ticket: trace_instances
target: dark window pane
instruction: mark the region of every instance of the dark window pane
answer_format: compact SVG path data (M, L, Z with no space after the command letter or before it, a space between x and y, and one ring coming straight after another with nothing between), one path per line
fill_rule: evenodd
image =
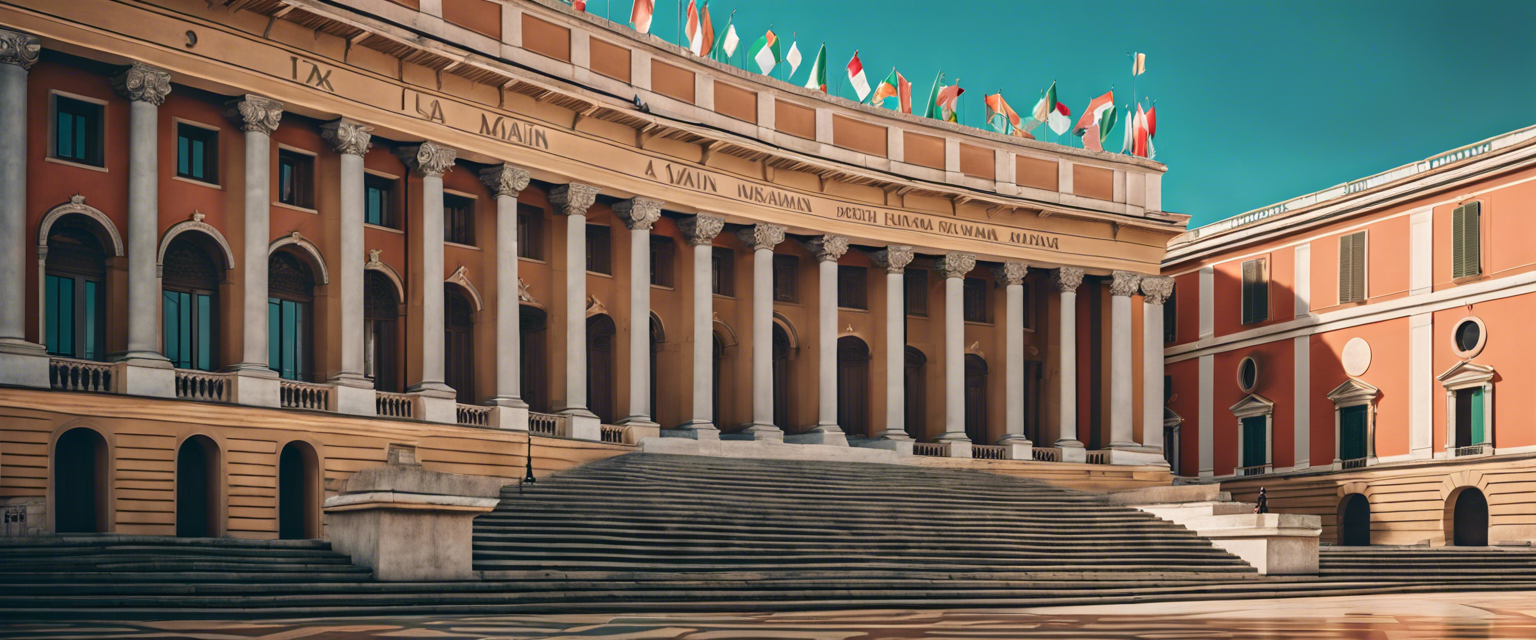
M304 208L313 208L313 158L307 155L282 149L279 153L279 202L293 206Z
M365 223L392 228L399 228L394 203L395 181L386 177L373 175L366 175L365 180Z
M102 166L101 134L103 109L101 105L61 96L54 96L55 109L54 120L55 134L54 153L57 158L97 166Z
M651 268L650 281L652 285L668 287L675 287L675 278L674 274L675 266L675 243L671 237L653 235L650 240L651 248Z
M612 258L610 228L604 225L588 225L586 231L586 253L587 269L592 272L611 275L612 271L611 256Z
M474 219L475 199L451 194L445 194L444 199L444 241L467 245L474 245L475 241L474 232Z
M979 278L965 278L963 286L963 302L964 320L970 322L987 322L987 282Z
M838 307L854 309L867 309L867 269L856 266L838 265Z
M798 258L792 255L774 254L773 259L773 279L774 301L795 303L797 299L797 284L796 280L798 268Z
M535 207L520 204L518 216L518 257L536 260L544 260L544 220L543 211Z
M714 247L712 254L712 293L727 296L734 296L734 252L728 248Z
M928 274L927 270L909 268L905 271L903 280L905 286L904 299L907 315L922 317L928 317Z

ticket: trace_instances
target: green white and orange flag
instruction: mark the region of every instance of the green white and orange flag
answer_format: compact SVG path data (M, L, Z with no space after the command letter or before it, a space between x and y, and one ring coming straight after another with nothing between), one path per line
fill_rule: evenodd
M1009 134L1018 129L1021 120L1018 114L1008 105L1000 93L984 96L984 101L986 108L986 121L989 127L998 133Z
M911 113L911 83L893 68L889 75L875 88L871 104L883 105L883 100L893 97L898 98L897 110L904 113Z
M1056 92L1056 83L1053 81L1052 85L1046 91L1034 107L1031 114L1034 124L1026 125L1026 129L1032 129L1040 124L1048 122L1051 114L1055 112L1057 103Z
M813 66L810 70L805 88L820 90L823 94L827 92L826 55L826 47L823 43L813 61Z
M760 74L769 75L780 61L780 48L779 41L775 33L770 28L752 47L747 56L754 61L758 67Z
M710 53L711 58L721 63L729 64L739 42L737 34L733 23L735 10L731 13L723 37L717 39Z
M1108 136L1115 126L1117 114L1115 108L1113 90L1092 100L1074 128L1074 134L1083 138L1085 148L1096 151L1103 151L1102 143Z

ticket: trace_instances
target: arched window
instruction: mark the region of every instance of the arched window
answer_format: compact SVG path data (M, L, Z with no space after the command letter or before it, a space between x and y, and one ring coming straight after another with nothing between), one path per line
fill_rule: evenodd
M909 437L919 439L923 438L925 423L925 373L926 357L920 350L907 345L905 352L904 396L905 430Z
M318 538L320 533L318 512L321 500L319 463L317 454L311 446L305 442L293 441L284 446L279 456L278 481L278 526L280 539L307 539Z
M202 237L196 233L182 233L174 238L166 249L162 272L163 313L162 317L164 354L177 368L213 371L220 365L218 350L218 298L221 275L209 251L192 238ZM210 238L206 244L214 244Z
M615 339L616 327L611 317L605 314L598 314L588 318L587 325L587 407L604 424L612 424L616 421L615 410Z
M790 392L790 364L791 344L788 334L781 324L774 323L772 333L773 414L774 425L787 432L791 429L790 420L791 405Z
M475 404L474 374L473 327L474 305L461 288L452 284L445 284L444 313L445 383L457 392L457 402L464 404Z
M965 377L965 427L968 438L974 443L983 444L991 444L987 436L987 364L982 358L974 354L967 354L964 359Z
M54 501L54 524L56 533L102 533L107 531L108 454L106 440L97 431L81 427L64 432L55 444L53 463Z
M288 251L278 251L269 256L269 304L268 308L269 364L283 379L307 381L312 377L312 341L314 278L310 267Z
M220 453L216 443L206 436L194 435L183 442L178 450L175 481L176 497L176 535L180 537L210 537L220 535L219 518L220 490L222 479L219 473L220 465Z
M397 393L402 391L399 367L399 302L394 285L388 277L377 271L369 270L365 276L365 328L364 335L365 375L373 380L376 390Z
M521 396L532 412L547 413L550 408L548 387L547 336L548 321L546 312L536 307L525 305L520 307L521 337Z
M91 360L105 359L105 274L105 252L101 242L84 225L95 222L81 214L66 215L49 230L48 249L46 260L44 330L46 346L50 355Z
M870 352L866 343L857 337L847 336L837 339L838 424L847 435L869 436L869 370Z

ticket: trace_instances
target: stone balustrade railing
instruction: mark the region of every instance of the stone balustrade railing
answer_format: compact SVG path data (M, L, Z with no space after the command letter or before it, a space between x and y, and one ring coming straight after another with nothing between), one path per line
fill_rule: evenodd
M489 426L492 408L488 406L474 405L458 404L456 408L456 418L458 424L468 426L477 426L484 427Z
M1034 461L1047 462L1060 462L1062 458L1062 451L1060 448L1048 447L1035 447L1031 450Z
M630 429L626 426L608 425L601 425L601 435L600 440L605 443L622 444L633 444L628 441Z
M376 416L390 418L411 419L415 418L415 399L408 394L385 392L376 392Z
M1265 464L1242 467L1235 468L1235 475L1240 477L1245 476L1261 475L1270 471L1271 465L1267 463Z
M330 409L330 397L332 390L331 385L287 380L280 380L280 403L282 407L289 408L324 411Z
M1355 458L1341 461L1341 469L1347 470L1365 468L1368 462L1368 458Z
M233 374L217 373L184 369L176 369L174 375L175 394L177 398L196 401L226 403L231 401L233 393Z
M1008 459L1007 448L1000 445L986 445L972 444L972 459L995 460L1004 460Z
M68 358L51 358L49 366L50 387L61 390L101 393L109 393L113 392L111 365L106 363Z
M529 434L552 437L566 437L567 425L565 417L558 415L529 412Z
M1088 451L1086 454L1086 460L1087 464L1093 464L1106 465L1111 464L1111 452L1106 450L1099 451Z
M925 443L919 442L913 444L913 454L918 456L941 457L949 457L949 445L945 443Z

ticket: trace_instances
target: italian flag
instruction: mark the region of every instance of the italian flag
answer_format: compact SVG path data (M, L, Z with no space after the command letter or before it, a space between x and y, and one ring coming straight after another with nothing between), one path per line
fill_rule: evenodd
M775 33L770 29L754 44L748 55L756 64L762 74L769 75L781 60L779 41Z
M1047 123L1051 113L1053 113L1057 105L1056 90L1056 85L1054 81L1034 107L1031 114L1033 119L1038 123Z
M861 62L858 56L857 49L847 66L847 72L851 88L853 88L861 103L870 95L871 90Z
M1115 125L1117 116L1113 100L1113 92L1111 91L1092 100L1082 116L1078 121L1074 130L1074 134L1083 138L1085 148L1096 151L1103 151L1102 143L1113 129Z
M893 68L889 75L875 88L873 97L871 101L872 104L881 104L883 100L892 97L898 98L898 110L904 113L911 113L911 83L907 80Z
M652 25L654 10L654 4L655 0L634 0L632 7L631 20L632 27L638 32L644 34L648 34Z
M1070 129L1071 123L1071 113L1067 106L1063 103L1057 102L1054 110L1048 116L1048 125L1050 130L1057 135L1063 135Z
M813 61L813 66L810 70L807 83L804 88L819 90L826 94L827 90L826 67L826 48L823 43Z
M964 89L960 87L957 80L954 85L938 86L933 95L933 103L929 105L929 110L933 115L929 116L946 121L958 123L958 98L964 93Z

